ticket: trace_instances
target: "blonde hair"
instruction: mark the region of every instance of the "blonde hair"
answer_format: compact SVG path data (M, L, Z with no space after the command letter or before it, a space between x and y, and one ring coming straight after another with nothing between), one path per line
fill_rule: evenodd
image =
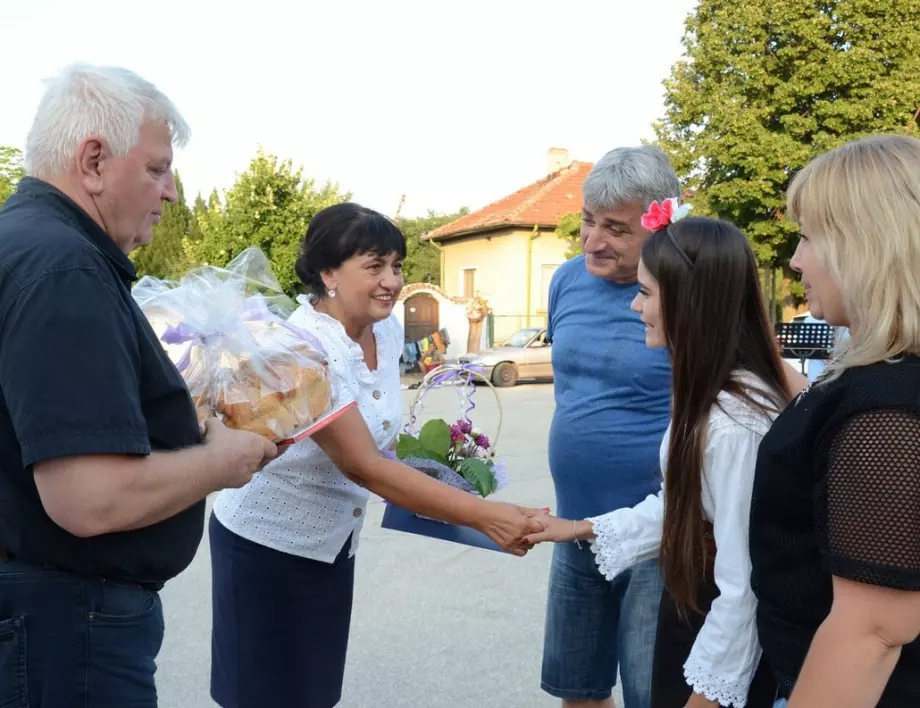
M849 338L827 370L827 379L831 381L847 369L892 360L903 354L920 354L920 280L916 271L920 264L920 140L904 135L878 135L855 140L816 158L794 177L787 193L789 215L797 222L826 261L832 278L840 289L850 324Z

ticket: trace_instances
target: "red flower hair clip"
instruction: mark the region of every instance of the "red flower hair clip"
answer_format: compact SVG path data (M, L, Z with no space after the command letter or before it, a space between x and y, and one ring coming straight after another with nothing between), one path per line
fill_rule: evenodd
M652 232L664 229L669 225L687 216L692 208L689 204L679 205L678 198L670 198L661 202L653 201L649 207L648 211L641 217L641 223L642 227Z

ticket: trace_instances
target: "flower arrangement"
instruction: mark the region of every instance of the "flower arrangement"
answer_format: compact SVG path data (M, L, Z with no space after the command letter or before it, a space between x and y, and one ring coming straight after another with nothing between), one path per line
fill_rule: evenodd
M504 471L504 462L494 455L501 433L502 409L500 397L479 364L444 363L426 375L409 410L409 420L391 448L382 453L387 457L400 460L405 464L459 490L483 497L488 497L504 487L509 481ZM503 550L482 532L401 508L388 500L380 526L385 528L492 550ZM422 402L427 393L437 389L450 389L457 394L460 413L452 424L441 418L428 418L420 428L419 419L423 414ZM487 436L473 425L471 418L476 408L474 379L479 380L489 388L495 396L498 418L494 434Z
M506 483L501 465L495 460L490 440L485 434L473 428L469 420L459 420L450 426L444 419L431 419L424 424L417 436L406 433L399 434L396 446L396 457L407 464L453 486L487 498Z
M475 295L470 297L466 305L466 310L467 318L473 322L478 322L484 319L490 310L490 306L485 299L478 295Z

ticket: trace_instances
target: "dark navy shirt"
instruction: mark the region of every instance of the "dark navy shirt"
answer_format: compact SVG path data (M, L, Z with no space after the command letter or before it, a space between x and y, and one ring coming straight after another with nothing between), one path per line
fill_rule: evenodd
M633 505L660 488L659 448L670 417L670 363L666 350L646 348L644 324L630 308L639 284L621 285L588 274L582 255L563 264L557 271L550 286L548 336L551 340L556 406L549 438L549 460L560 517L580 519Z
M108 236L76 203L47 183L26 177L0 210L0 510L0 545L17 559L85 574L152 584L164 583L187 567L197 550L203 531L204 501L163 522L140 529L88 538L75 537L53 522L44 510L33 478L33 464L65 456L109 454L142 455L200 444L201 436L195 412L183 380L129 292L136 275L133 265Z

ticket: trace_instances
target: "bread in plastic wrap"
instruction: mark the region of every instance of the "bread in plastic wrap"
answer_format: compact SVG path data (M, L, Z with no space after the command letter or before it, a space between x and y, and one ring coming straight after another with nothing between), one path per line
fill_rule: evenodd
M205 266L191 270L176 283L145 276L133 287L133 296L185 380L201 423L215 415L229 427L253 431L274 442L291 438L328 412L331 402L331 385L322 345L314 336L287 323L287 318L297 305L283 293L263 252L250 247L224 268Z

